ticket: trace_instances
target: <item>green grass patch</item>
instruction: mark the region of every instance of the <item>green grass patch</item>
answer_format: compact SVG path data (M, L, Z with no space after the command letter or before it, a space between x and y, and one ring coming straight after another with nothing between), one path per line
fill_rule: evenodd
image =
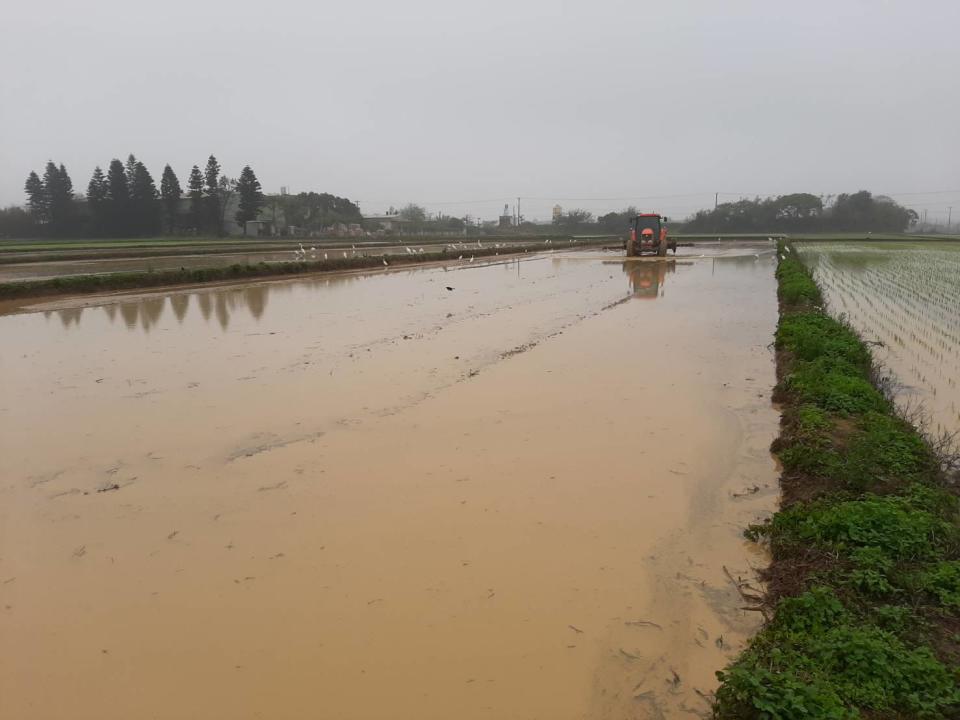
M821 478L832 478L835 490L861 492L871 488L881 489L901 487L906 484L927 483L938 474L937 460L928 446L910 425L899 418L875 411L867 412L845 422L843 432L829 413L816 405L804 404L797 409L789 430L789 441L778 443L776 452L786 471Z
M897 417L878 412L868 412L858 419L858 431L851 439L843 461L839 479L849 488L862 491L874 486L881 487L886 485L923 482L936 476L938 468L937 462L929 447L912 427Z
M814 547L835 553L839 556L849 557L862 548L877 548L893 561L914 561L938 559L956 551L960 537L957 525L933 510L941 501L931 499L929 493L942 492L917 486L906 496L888 496L867 495L857 499L837 502L831 498L794 506L778 512L768 524L754 527L753 536L766 536L779 546L799 546Z
M937 598L943 606L954 609L960 609L960 560L941 561L920 573L919 580L919 588Z
M795 306L810 305L822 305L822 296L818 287L800 261L793 257L785 257L779 264L776 274L779 282L778 293L782 303Z
M801 402L814 404L824 410L843 415L848 415L876 411L889 411L889 403L879 391L872 385L863 369L840 357L825 355L809 361L796 363L792 371L784 377L783 386L786 390L795 394Z
M784 316L779 323L776 335L776 345L778 349L785 349L791 352L798 360L811 361L821 357L832 357L840 359L860 368L869 368L871 361L871 356L858 336L847 326L830 317L818 312L803 312Z
M907 643L895 632L880 627L851 613L829 588L815 588L800 596L782 601L775 620L766 627L734 665L719 675L722 683L717 693L719 718L743 719L860 718L863 710L894 717L943 718L960 703L960 676L937 658L929 647Z

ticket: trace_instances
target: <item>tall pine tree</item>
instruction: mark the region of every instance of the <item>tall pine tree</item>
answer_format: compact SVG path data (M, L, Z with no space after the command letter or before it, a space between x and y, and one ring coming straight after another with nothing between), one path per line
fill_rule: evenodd
M204 177L197 165L194 165L191 170L188 186L190 201L190 211L192 224L195 231L200 231L204 223Z
M73 227L74 217L74 201L72 189L72 182L63 164L55 165L52 161L48 161L43 178L43 184L49 231L53 236L66 236L76 229Z
M223 229L221 219L222 215L220 185L220 166L214 155L210 155L207 162L204 173L205 189L205 202L207 209L207 216L208 226L216 235L223 235Z
M125 175L127 179L128 195L132 198L134 194L134 179L137 163L138 161L132 153L127 156L128 157L124 166Z
M161 180L160 194L166 213L168 225L168 232L173 234L176 224L177 212L182 192L182 190L176 175L168 163L164 168Z
M130 231L130 199L127 179L123 163L117 159L113 159L109 166L107 176L107 198L105 215L108 234L119 238Z
M108 187L106 178L100 166L96 166L87 189L87 201L93 217L93 233L97 235L106 232L106 206L108 199Z
M31 171L25 183L25 189L28 199L27 204L34 223L37 225L44 225L47 221L47 200L43 181L41 179L35 171Z
M264 200L261 186L252 168L248 165L243 168L238 181L236 189L239 195L239 208L235 216L237 221L243 229L243 235L247 234L246 222L257 219Z
M133 218L133 231L139 235L149 235L157 233L159 222L159 208L157 204L158 194L153 178L142 162L135 161L132 180L128 174L128 186L130 190L130 202Z

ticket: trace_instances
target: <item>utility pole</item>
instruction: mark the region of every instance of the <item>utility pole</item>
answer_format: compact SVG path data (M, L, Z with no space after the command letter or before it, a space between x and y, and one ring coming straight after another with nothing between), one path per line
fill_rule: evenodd
M718 206L718 198L719 192L715 193L715 204L714 209L716 210Z
M952 217L952 206L948 206L948 214L947 231L949 232L951 227Z
M516 226L519 228L521 222L520 205L520 199L521 199L518 195L517 200L517 206L516 204L517 212L517 217Z

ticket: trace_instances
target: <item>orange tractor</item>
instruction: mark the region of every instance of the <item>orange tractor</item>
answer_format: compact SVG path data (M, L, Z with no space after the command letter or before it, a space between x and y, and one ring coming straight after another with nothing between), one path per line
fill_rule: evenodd
M630 235L625 242L626 257L636 257L646 253L654 253L659 256L665 256L670 248L676 255L676 241L668 238L668 230L666 226L667 218L656 213L637 214L631 221Z

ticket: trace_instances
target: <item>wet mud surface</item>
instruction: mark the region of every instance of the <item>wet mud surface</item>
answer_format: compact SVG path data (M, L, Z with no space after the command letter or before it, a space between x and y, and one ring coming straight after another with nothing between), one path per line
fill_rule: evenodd
M446 270L436 267L52 303L0 319L2 386L0 394L0 716L22 718L666 718L703 716L718 670L739 651L758 623L728 577L749 579L766 558L740 536L742 528L776 506L776 469L768 451L779 418L769 399L775 373L769 347L777 317L771 250L762 245L686 250L674 260L625 262L618 253L578 252Z

